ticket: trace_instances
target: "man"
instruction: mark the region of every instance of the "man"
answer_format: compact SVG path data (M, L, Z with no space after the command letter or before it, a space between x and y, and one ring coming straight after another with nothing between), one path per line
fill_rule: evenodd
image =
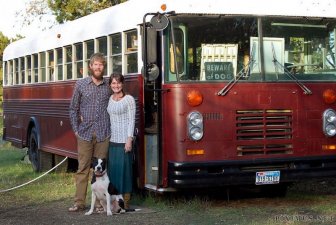
M93 156L99 158L106 158L109 143L110 131L110 127L109 116L107 112L107 107L111 91L108 81L103 78L104 73L105 61L104 55L100 53L96 53L91 56L89 64L90 76L77 81L75 86L74 91L70 105L70 121L74 132L77 138L78 160L78 169L75 178L76 185L75 202L73 206L69 208L70 213L82 210L85 208L86 198L91 162Z

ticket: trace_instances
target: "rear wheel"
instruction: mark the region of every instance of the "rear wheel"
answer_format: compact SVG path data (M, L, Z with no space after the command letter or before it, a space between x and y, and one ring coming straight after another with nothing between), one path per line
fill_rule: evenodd
M29 150L28 148L29 160L31 161L32 167L35 172L40 172L48 170L52 168L52 154L50 153L45 152L38 149L38 138L37 133L35 127L33 127L30 134L29 143Z

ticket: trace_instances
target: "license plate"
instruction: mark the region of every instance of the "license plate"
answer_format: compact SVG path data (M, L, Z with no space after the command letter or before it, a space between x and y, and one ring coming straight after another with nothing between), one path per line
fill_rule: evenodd
M280 171L266 171L262 172L256 172L256 179L255 184L258 185L271 184L275 184L279 183L280 179Z

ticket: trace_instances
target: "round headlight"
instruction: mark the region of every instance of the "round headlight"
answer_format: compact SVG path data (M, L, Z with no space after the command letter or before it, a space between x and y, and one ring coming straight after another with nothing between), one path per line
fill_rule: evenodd
M189 121L193 126L197 126L199 124L203 122L203 119L201 114L197 112L192 112L189 116Z
M199 127L192 127L190 130L190 137L194 140L196 141L200 140L203 136L203 130Z
M325 116L326 116L326 120L330 123L334 122L336 119L336 115L335 111L331 111L331 110L327 112Z
M335 125L331 124L329 124L328 126L327 124L325 131L326 129L326 134L329 136L334 136L336 133L336 129Z

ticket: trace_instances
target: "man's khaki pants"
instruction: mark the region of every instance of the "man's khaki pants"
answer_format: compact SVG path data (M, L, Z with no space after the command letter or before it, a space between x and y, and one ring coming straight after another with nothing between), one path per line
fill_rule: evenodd
M76 187L75 200L75 204L81 206L85 206L86 202L86 196L89 178L90 170L92 159L92 157L103 158L107 159L107 155L109 143L109 138L108 138L102 142L97 142L95 134L93 136L93 140L89 141L82 140L81 138L77 137L78 157L78 169L75 175Z

